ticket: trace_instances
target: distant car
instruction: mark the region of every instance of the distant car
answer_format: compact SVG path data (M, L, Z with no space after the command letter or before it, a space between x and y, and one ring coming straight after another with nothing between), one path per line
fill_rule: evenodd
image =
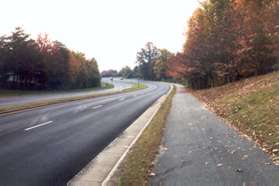
M122 76L120 80L124 80L124 78Z

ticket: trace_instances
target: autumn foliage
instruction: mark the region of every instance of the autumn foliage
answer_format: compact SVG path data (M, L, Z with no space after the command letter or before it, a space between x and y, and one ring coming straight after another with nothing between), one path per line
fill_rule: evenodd
M170 77L168 72L168 66L169 60L174 56L171 52L166 49L160 49L155 46L152 42L147 42L144 48L142 48L137 52L137 56L136 63L137 65L134 70L134 77L137 77L142 78L148 80L162 80L167 81L165 80L170 80Z
M278 61L279 57L279 0L208 0L203 2L199 8L194 12L188 24L187 37L182 54L178 54L169 61L168 73L177 79L187 81L189 86L195 89L207 88L221 85L248 77L267 73L279 69Z
M36 41L34 40L20 28L16 28L16 30L8 36L2 36L0 39L0 82L1 88L20 89L59 89L82 88L98 86L100 85L100 76L96 60L94 58L90 60L86 59L84 54L69 50L66 46L59 42L50 40L47 35L39 35Z

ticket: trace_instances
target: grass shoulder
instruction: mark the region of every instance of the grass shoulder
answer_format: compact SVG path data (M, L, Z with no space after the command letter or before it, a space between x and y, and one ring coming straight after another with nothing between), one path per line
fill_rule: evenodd
M136 143L132 148L118 170L115 177L117 177L115 181L117 185L148 185L148 177L151 172L153 167L153 163L158 153L162 138L166 119L170 110L172 103L172 99L176 92L174 88L171 93L166 100L162 105L158 113L154 117L149 125L145 130L142 135Z
M142 83L136 83L134 84L129 88L123 90L123 92L127 92L139 90L147 88L147 85L146 85Z
M192 93L203 101L220 116L226 119L239 130L249 136L262 146L262 148L271 154L275 163L279 163L279 90L279 72L274 72L274 73L247 79L220 87L204 90L196 91L192 91Z

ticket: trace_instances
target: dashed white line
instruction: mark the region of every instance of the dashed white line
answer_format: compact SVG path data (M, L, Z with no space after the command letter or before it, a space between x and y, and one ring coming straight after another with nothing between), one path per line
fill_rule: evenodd
M103 105L99 105L91 108L94 109L94 110L99 108L103 107Z
M118 100L120 101L124 101L126 99L123 97Z
M28 131L36 128L39 127L47 125L53 123L53 121L47 121L49 122L45 122L31 127L25 129L23 130Z

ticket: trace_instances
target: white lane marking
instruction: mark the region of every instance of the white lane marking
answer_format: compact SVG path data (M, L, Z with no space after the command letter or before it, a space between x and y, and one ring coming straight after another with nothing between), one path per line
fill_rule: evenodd
M76 109L74 111L75 113L80 112L86 109L87 109L88 106L84 105L83 105L76 107Z
M120 101L124 101L126 99L123 97L118 100Z
M49 122L45 122L31 127L24 129L26 131L32 130L32 129L43 126L53 123L53 121L47 121Z
M99 105L97 106L91 108L93 109L97 109L103 107L103 105Z

